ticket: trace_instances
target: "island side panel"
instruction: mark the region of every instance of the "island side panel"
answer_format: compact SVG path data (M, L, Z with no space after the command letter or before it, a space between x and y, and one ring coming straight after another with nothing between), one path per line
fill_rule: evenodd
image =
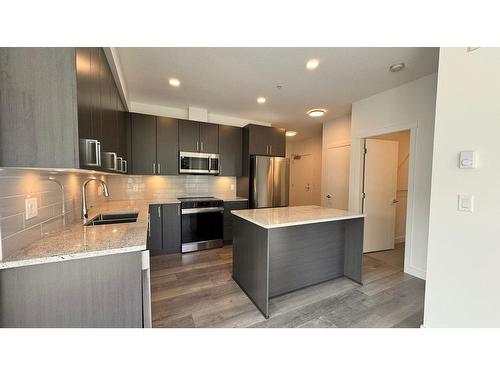
M11 268L0 271L0 327L63 328L89 328L142 327L142 303L141 252L128 253L93 257Z
M270 297L282 294L344 275L345 226L343 221L326 222L291 226L269 229L269 255Z
M268 231L264 228L233 215L233 278L243 290L260 310L266 318L269 316L268 309L268 301L269 297L268 288L268 279L269 275L268 260Z
M363 247L364 225L364 218L356 218L356 219L345 220L345 255L344 272L345 276L361 284L362 284L363 262Z

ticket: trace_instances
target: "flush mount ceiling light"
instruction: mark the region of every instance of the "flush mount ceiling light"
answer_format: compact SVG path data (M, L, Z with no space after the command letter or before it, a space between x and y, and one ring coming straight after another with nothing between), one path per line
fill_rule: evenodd
M170 78L168 82L169 82L170 85L176 87L180 86L180 81L176 78Z
M295 136L298 133L295 131L287 130L289 131L286 131L285 135L289 137Z
M265 103L266 102L266 98L264 97L258 97L257 100L258 103L261 104Z
M326 112L326 111L327 110L318 108L319 109L312 109L308 111L307 110L307 115L309 115L311 117L319 117L323 116Z
M397 63L390 66L389 69L392 72L398 72L404 69L405 68L405 64L401 62L402 63Z
M313 70L317 68L319 65L319 60L317 59L309 59L306 64L306 68L309 70Z

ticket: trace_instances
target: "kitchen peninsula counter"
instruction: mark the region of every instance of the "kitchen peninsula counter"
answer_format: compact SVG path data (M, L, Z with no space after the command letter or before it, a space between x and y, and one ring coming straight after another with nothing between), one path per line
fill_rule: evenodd
M298 289L343 276L362 284L364 214L318 206L286 207L232 211L234 231L233 238L233 278L267 319L269 316L269 299Z

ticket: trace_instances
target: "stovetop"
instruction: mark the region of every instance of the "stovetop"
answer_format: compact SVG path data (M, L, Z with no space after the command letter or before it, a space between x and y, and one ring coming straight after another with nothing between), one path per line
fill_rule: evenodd
M216 201L221 200L216 198L211 196L212 197L184 197L176 198L180 201L183 202L191 202L210 201Z

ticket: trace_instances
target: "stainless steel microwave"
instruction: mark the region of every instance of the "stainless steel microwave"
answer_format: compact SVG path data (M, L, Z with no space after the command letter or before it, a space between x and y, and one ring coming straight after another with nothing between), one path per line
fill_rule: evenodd
M213 154L190 152L180 152L179 156L179 174L211 174L215 175L219 174L219 154Z

